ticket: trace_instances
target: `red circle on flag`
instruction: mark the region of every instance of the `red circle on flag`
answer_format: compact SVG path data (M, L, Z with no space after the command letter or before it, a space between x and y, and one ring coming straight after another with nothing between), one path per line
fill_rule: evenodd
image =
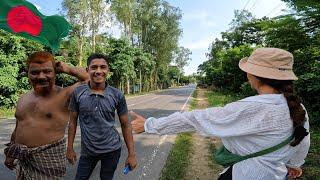
M21 32L25 32L33 36L38 36L40 33L42 29L42 22L41 18L35 15L31 10L24 6L20 5L10 9L7 18L7 23L13 32L17 33Z

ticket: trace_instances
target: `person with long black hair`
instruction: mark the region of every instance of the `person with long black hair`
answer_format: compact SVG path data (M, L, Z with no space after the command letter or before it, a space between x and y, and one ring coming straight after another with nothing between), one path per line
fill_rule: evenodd
M248 80L252 88L257 91L258 95L245 98L235 102L230 103L223 107L215 107L187 112L177 112L166 117L156 118L151 117L147 119L133 112L132 111L133 119L132 124L133 128L136 133L143 133L170 134L191 131L196 131L204 136L220 137L222 142L223 146L218 152L215 157L218 163L225 166L225 170L220 175L219 179L248 180L274 180L299 177L302 173L301 165L302 165L310 147L310 141L308 117L307 113L298 96L293 93L293 81L298 79L293 71L293 55L285 50L274 48L258 48L247 58L243 58L239 63L240 69L247 73Z

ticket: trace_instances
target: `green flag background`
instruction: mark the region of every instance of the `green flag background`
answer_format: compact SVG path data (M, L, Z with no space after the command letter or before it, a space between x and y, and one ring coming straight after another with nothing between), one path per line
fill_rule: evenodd
M62 38L67 36L71 28L70 24L62 17L57 15L51 16L46 16L40 13L34 5L24 0L0 0L0 28L4 30L26 38L37 41L51 48L56 52L59 48L59 44Z

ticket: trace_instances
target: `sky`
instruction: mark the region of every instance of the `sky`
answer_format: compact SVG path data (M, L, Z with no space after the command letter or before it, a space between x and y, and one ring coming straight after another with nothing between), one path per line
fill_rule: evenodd
M234 11L237 10L245 9L251 12L255 17L260 18L264 16L271 17L277 16L286 13L287 8L285 3L280 0L205 0L166 0L172 5L179 8L182 13L181 26L183 33L179 41L179 45L188 48L192 51L191 60L188 66L184 68L185 75L189 75L197 72L197 67L202 63L207 60L206 55L209 51L208 49L210 45L215 38L222 38L220 33L229 29L229 24L232 20L234 16ZM59 14L61 11L61 4L62 0L28 0L32 3L45 15L50 15ZM113 28L111 33L115 36L119 36L119 30Z

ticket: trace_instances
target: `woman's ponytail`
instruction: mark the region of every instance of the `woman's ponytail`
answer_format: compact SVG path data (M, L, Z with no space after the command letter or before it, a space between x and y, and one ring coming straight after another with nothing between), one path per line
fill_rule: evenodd
M297 95L293 94L293 84L292 82L290 83L285 83L280 91L283 93L285 98L286 98L290 113L290 116L293 122L294 130L294 142L293 140L290 144L291 146L295 146L299 144L303 139L304 137L308 135L308 133L304 127L305 117L306 112L303 107L302 107L300 98Z

